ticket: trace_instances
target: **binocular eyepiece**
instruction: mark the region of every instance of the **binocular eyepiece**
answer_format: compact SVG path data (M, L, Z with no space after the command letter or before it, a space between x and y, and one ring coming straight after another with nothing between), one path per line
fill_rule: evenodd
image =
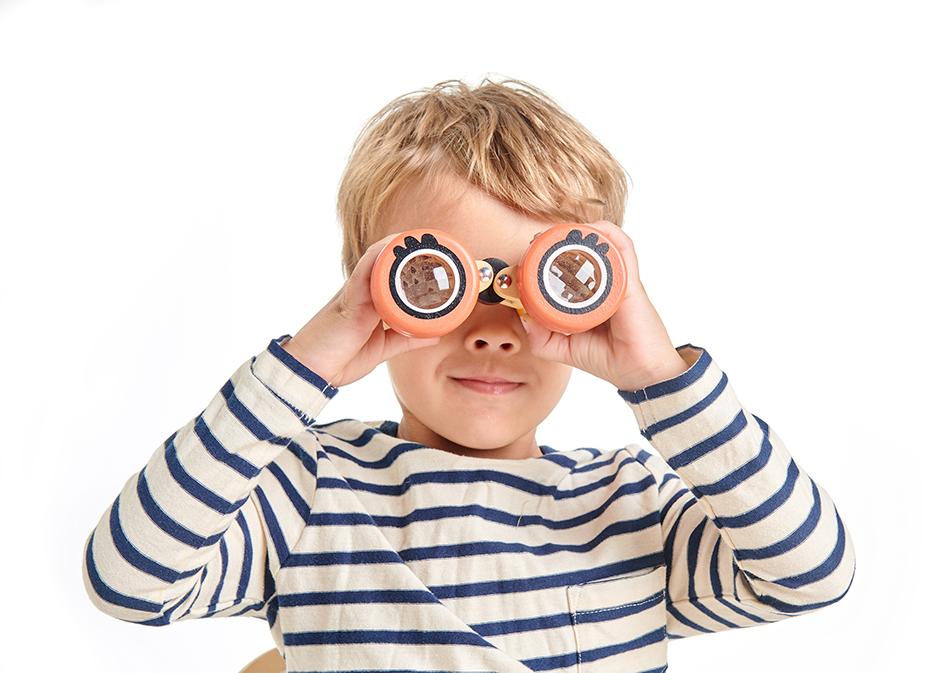
M477 302L506 305L553 330L568 334L586 331L609 319L625 296L628 280L626 267L618 250L597 230L582 224L560 224L551 227L534 238L522 258L514 265L495 257L476 261L461 244L446 232L431 228L414 229L400 233L380 252L372 270L371 283L372 300L385 325L413 338L444 335L459 326L473 310Z

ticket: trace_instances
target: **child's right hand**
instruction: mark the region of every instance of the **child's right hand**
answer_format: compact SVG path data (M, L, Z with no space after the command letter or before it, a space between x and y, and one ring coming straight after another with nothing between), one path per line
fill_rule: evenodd
M326 305L282 346L286 351L333 386L340 387L364 377L382 362L403 352L433 345L439 342L439 337L425 338L410 338L392 329L385 330L371 298L370 283L373 266L380 251L397 234L392 234L369 246L342 287Z

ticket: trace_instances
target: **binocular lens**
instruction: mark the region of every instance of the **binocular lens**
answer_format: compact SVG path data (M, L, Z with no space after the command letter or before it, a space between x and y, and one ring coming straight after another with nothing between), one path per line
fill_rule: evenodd
M548 265L544 275L546 288L552 298L562 303L572 305L589 302L603 286L602 262L587 247L575 247L566 249L555 256Z
M458 286L458 272L452 260L428 250L408 256L404 259L395 275L396 290L404 302L421 312L433 312L450 303L454 297Z

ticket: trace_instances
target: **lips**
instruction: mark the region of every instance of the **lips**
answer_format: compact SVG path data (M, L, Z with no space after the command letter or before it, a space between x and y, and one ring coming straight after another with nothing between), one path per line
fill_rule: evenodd
M480 376L470 376L468 377L454 377L456 378L469 381L479 381L485 383L518 383L514 381L500 377Z
M515 390L523 385L522 383L508 381L504 379L491 377L473 378L462 378L448 377L453 381L467 389L477 392L490 395L499 395L508 393Z

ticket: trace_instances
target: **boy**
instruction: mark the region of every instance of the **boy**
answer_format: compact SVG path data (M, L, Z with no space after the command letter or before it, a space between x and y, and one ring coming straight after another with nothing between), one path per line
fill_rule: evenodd
M798 466L770 425L741 406L727 377L704 348L688 344L674 348L640 281L633 244L620 227L627 184L621 167L590 133L539 90L515 79L471 88L454 80L398 98L376 114L358 137L338 194L347 280L331 301L294 335L282 335L240 366L200 414L172 434L128 482L87 540L83 566L87 592L98 608L120 619L153 626L202 617L247 615L266 619L288 671L564 671L581 673L665 671L668 639L772 622L831 604L845 595L855 573L852 541L829 495ZM379 250L399 231L425 225L449 231L477 259L518 260L533 237L555 222L590 222L618 246L629 270L629 289L617 312L599 328L569 336L551 332L502 305L479 304L461 327L442 337L417 340L384 328L371 302L369 275ZM616 388L655 452L634 444L618 449L557 451L535 442L535 429L563 395L572 367L581 367ZM338 389L361 378L385 361L403 413L401 421L317 421ZM518 385L504 386L470 382L497 377Z

